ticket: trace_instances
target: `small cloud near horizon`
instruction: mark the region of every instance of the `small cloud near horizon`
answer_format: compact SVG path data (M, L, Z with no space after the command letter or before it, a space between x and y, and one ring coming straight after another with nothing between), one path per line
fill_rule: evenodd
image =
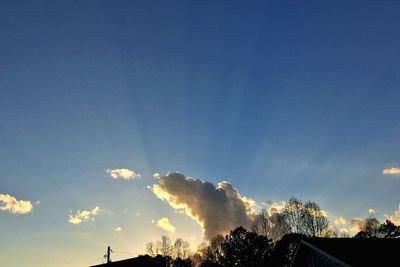
M337 218L334 220L334 223L337 225L345 225L349 224L349 221L345 218L341 216Z
M339 232L343 235L348 235L349 234L349 230L345 228L341 228L340 230L339 228Z
M142 178L141 177L141 174L137 173L134 171L126 168L112 169L110 169L110 168L106 170L106 172L110 178L114 179L133 180Z
M400 175L400 168L398 167L393 167L389 168L385 168L382 172L383 174L388 175Z
M15 197L8 194L0 194L0 211L7 211L13 214L26 214L32 211L33 210L33 206L30 200L17 200Z
M398 208L392 215L384 214L384 218L391 221L392 222L397 225L400 225L400 205L399 203Z
M72 214L69 215L69 223L74 224L74 225L89 221L89 220L93 221L95 220L94 216L98 215L100 210L101 209L97 206L91 210L84 210L82 211L78 210L74 215Z
M161 217L157 222L157 226L166 231L171 232L169 233L174 233L176 228L175 227L169 220L169 219L165 217ZM154 222L154 221L155 220L151 221Z
M376 215L376 210L372 208L371 207L368 211L369 215L372 216Z
M366 222L369 218L358 218L348 219L342 216L339 216L334 220L334 224L339 227L340 227L339 231L341 234L348 235L354 235L356 234L360 231L364 231L366 226Z
M274 214L279 213L281 213L284 208L286 204L286 202L284 201L274 201L270 200L265 203L270 206L269 207L267 211L268 211L268 215L271 216Z
M363 218L354 218L350 221L351 223L351 227L350 231L354 233L354 234L365 230L365 224L366 226L365 219Z
M118 232L122 231L122 228L121 227L117 227L114 229L117 233Z

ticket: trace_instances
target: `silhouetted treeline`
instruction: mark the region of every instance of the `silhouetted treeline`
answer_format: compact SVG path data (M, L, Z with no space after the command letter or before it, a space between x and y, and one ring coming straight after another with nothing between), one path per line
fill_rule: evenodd
M375 218L368 218L365 220L365 224L364 229L357 233L354 237L357 238L396 238L400 237L400 226L397 226L389 220L386 220L385 223L379 224L379 221Z
M271 207L269 211L263 210L257 215L250 230L256 233L267 237L271 239L275 242L282 238L285 234L294 233L301 234L312 237L330 236L330 232L328 227L329 223L324 212L322 211L317 203L310 201L304 203L299 199L292 197L284 206L281 211L274 207Z
M159 263L163 266L178 267L187 267L191 266L200 267L246 266L284 266L288 265L293 254L298 241L307 236L294 233L285 235L275 243L270 239L262 235L247 230L242 227L238 227L230 232L230 234L223 237L219 235L211 240L208 245L201 247L194 253L185 259L168 255L165 256L159 255L152 257L141 258L143 260L147 259L152 264Z
M303 202L293 197L279 210L274 209L267 211L263 209L255 218L250 230L240 227L233 230L226 236L218 235L208 242L203 244L194 252L190 252L189 243L179 238L173 244L168 237L163 236L160 241L148 243L146 249L151 258L165 261L165 266L178 267L192 266L196 267L255 266L289 266L297 245L300 240L312 237L326 237L330 238L343 237L336 229L330 226L325 214L315 202L309 201ZM387 220L382 224L375 218L370 217L362 221L361 230L353 238L400 238L400 227Z
M186 241L181 238L177 238L173 245L171 240L166 236L161 236L161 240L154 242L150 242L146 244L146 253L154 258L157 255L161 255L161 256L173 258L186 259L190 257L191 253L190 246L189 242Z

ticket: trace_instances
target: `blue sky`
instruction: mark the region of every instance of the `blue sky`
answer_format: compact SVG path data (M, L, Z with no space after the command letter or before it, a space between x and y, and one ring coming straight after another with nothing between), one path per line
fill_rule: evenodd
M157 239L164 232L150 222L166 216L177 227L173 237L181 236L198 243L203 240L199 225L185 215L175 213L171 207L158 199L146 186L154 184L153 174L176 171L214 183L227 179L243 195L260 202L269 200L282 201L292 196L317 201L331 216L366 217L370 208L376 209L378 218L396 211L399 201L400 176L382 174L383 168L400 168L400 77L399 73L400 51L400 4L395 1L210 1L8 1L0 3L0 194L8 194L34 203L31 213L19 215L0 211L1 254L9 266L20 266L29 261L34 266L93 265L109 244L123 251L142 252L146 242ZM95 220L72 226L67 217L79 210L91 210L97 206L102 210ZM109 169L128 168L142 175L133 181L113 180L105 172ZM123 231L115 232L115 227L122 227Z

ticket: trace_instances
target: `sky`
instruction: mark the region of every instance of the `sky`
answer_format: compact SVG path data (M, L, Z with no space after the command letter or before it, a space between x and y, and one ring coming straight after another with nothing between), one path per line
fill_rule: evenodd
M84 266L100 263L108 245L114 250L113 259L132 257L144 252L145 244L167 234L173 241L177 236L188 240L194 247L223 226L215 226L207 220L214 217L202 205L194 207L191 203L209 203L228 217L235 211L219 205L221 199L231 207L238 208L243 216L266 205L279 204L293 196L317 202L327 214L333 226L374 215L381 221L388 217L400 224L400 185L400 34L400 3L396 1L287 1L283 0L253 1L147 1L1 1L0 6L0 255L6 266ZM234 217L230 222L246 222L242 217ZM194 198L185 198L181 192L191 192Z

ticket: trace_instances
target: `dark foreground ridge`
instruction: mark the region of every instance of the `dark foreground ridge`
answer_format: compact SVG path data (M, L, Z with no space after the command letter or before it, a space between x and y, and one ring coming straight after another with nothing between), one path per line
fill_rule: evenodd
M398 266L397 252L400 246L400 238L394 238L390 239L386 238L371 238L367 239L351 238L310 238L301 240L298 245L292 261L291 267L316 266L338 267L359 266Z
M398 266L397 252L400 245L400 238L370 238L366 239L362 238L305 238L298 241L295 252L292 258L291 263L287 266L296 267L304 267L308 266L319 267L347 267L351 266L355 267L362 266ZM118 267L140 267L144 266L153 267L178 266L191 266L183 260L180 263L175 260L174 265L170 264L171 260L170 258L159 255L155 257L145 255L134 258L97 265L90 267L99 267L103 266ZM272 262L264 266L281 266Z
M157 267L163 267L167 266L167 258L160 255L156 256L157 257L152 257L148 255L143 255L145 256L139 256L134 258L117 261L93 266L91 267L102 266L123 267L127 266L132 267L140 266Z

